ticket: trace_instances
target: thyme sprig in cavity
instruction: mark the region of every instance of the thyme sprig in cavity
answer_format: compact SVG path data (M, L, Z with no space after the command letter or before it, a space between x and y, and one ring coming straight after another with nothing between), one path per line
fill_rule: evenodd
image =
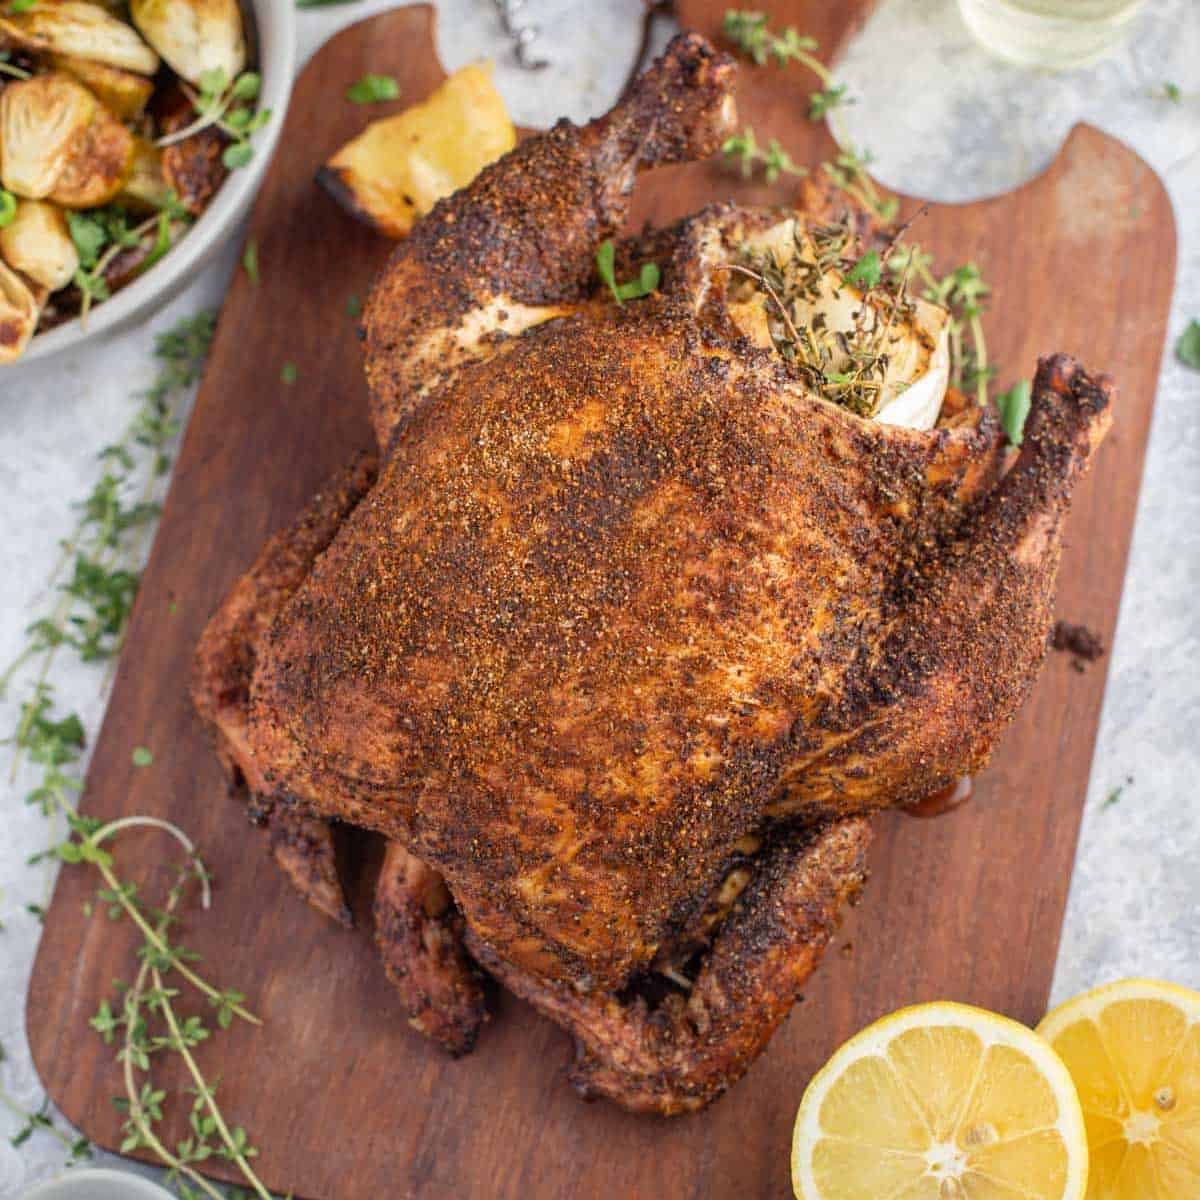
M878 252L855 255L856 241L848 220L825 225L794 228L792 252L785 259L773 248L741 247L739 262L721 268L749 279L766 298L767 327L774 349L813 390L861 416L870 416L878 406L889 363L888 340L896 313L908 309L903 280L885 287ZM861 286L865 293L851 330L830 329L820 311L806 318L829 285L830 272Z

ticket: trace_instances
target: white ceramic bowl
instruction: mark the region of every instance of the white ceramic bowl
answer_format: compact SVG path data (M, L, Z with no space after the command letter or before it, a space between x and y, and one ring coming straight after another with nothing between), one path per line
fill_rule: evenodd
M272 112L271 120L253 136L254 155L249 164L229 173L210 205L165 256L147 272L90 310L84 327L77 317L33 338L18 363L0 369L0 381L24 364L34 362L112 332L165 302L198 274L247 213L272 155L283 125L295 73L296 36L294 0L243 0L253 15L257 31L257 68L263 79L258 105Z
M104 1169L72 1169L56 1179L41 1184L23 1194L21 1200L173 1200L172 1194L143 1177L133 1174Z

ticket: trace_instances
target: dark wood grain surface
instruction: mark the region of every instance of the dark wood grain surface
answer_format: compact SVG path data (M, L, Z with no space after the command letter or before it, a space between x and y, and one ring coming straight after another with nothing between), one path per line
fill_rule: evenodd
M360 359L347 299L363 295L389 246L342 214L311 182L324 156L359 129L365 113L339 97L366 70L398 75L407 104L440 81L428 9L416 7L377 16L338 35L305 68L252 223L262 270L257 287L239 273L227 300L135 612L82 803L102 818L140 811L169 817L194 835L216 875L214 910L185 929L215 979L246 990L265 1027L237 1027L201 1050L206 1069L220 1076L224 1108L261 1146L260 1172L275 1191L326 1200L664 1197L784 1197L791 1118L806 1080L840 1041L894 1006L939 997L977 1002L1031 1021L1040 1016L1048 994L1102 696L1104 663L1077 674L1062 656L1051 656L1033 696L967 806L935 822L883 817L869 886L801 1003L746 1079L705 1114L668 1123L577 1101L560 1076L570 1051L566 1035L507 996L472 1056L452 1063L407 1027L363 928L348 934L304 906L267 861L263 842L231 800L185 695L191 651L204 620L268 534L292 518L322 478L368 440ZM1171 206L1154 174L1133 152L1089 127L1077 127L1047 174L1002 199L933 210L919 235L948 265L970 257L980 264L997 297L986 325L1004 385L1032 372L1038 353L1067 350L1120 381L1115 427L1073 509L1059 595L1059 614L1112 637L1174 276ZM84 1025L115 977L131 977L134 942L124 926L82 912L94 881L81 870L65 870L55 892L28 999L29 1034L39 1074L65 1114L104 1147L121 1140L109 1097L121 1089L112 1054ZM827 133L803 116L810 82L799 68L744 70L739 107L761 137L777 136L799 161L816 162L832 149ZM752 187L710 163L650 176L639 189L637 219L664 219L723 198L786 201L792 184ZM774 3L775 21L814 31L833 52L868 4ZM123 872L152 888L162 846L149 834L129 834L117 852ZM714 34L725 4L683 3L684 22ZM134 745L153 749L154 767L137 771L129 761ZM187 1082L169 1065L160 1080L172 1092ZM166 1125L182 1133L185 1110L175 1107ZM296 383L280 382L283 362L296 363Z

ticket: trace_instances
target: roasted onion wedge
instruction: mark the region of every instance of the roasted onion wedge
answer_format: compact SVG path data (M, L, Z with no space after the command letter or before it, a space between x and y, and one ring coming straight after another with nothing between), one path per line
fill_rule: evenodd
M19 196L32 199L43 199L53 190L66 166L73 147L87 131L99 106L88 90L67 75L53 72L6 85L0 97L0 181L7 190Z
M246 46L240 9L236 0L131 0L131 17L141 33L178 75L196 86L206 71L219 71L231 82L246 65Z
M16 44L33 51L80 58L152 76L159 67L158 54L142 40L134 28L113 16L98 5L80 0L55 0L55 3L38 3L31 10L0 19L0 33L7 34Z
M52 292L64 287L72 280L79 265L78 253L61 210L51 204L36 200L21 200L12 221L0 231L0 253L7 265Z
M406 235L417 218L429 211L438 200L465 186L487 165L515 146L515 131L503 102L492 81L490 64L468 66L451 75L427 100L393 116L372 122L360 135L341 148L318 173L318 180L345 209L386 235L398 238Z
M40 305L34 290L26 280L4 262L0 260L0 365L7 365L20 358L33 335L39 319Z
M118 195L129 172L134 152L134 139L130 131L105 108L97 105L88 125L76 138L69 149L64 167L48 197L54 202L66 208L83 209L107 204Z
M102 104L120 120L130 122L142 114L153 92L154 85L151 80L137 73L90 60L64 55L51 55L48 61L53 68L70 75L85 85Z

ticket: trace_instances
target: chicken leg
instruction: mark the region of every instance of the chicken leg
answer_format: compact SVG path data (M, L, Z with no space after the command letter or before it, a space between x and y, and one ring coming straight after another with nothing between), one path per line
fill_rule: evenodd
M596 245L620 231L636 174L642 169L704 157L714 151L732 128L736 114L730 89L735 64L696 34L676 37L664 57L639 79L615 109L580 129L564 119L547 133L530 139L484 171L469 187L439 203L399 246L366 305L364 324L372 419L381 451L398 422L445 378L468 363L489 357L508 339L537 324L572 311L590 291Z
M1014 466L941 552L924 560L906 576L890 603L896 614L884 624L883 636L865 640L863 654L842 695L799 740L820 742L819 753L803 755L786 773L770 815L806 818L916 802L985 764L999 731L1010 722L1030 690L1047 648L1064 520L1072 493L1111 423L1112 383L1106 376L1092 377L1067 355L1055 355L1039 363L1022 449Z

